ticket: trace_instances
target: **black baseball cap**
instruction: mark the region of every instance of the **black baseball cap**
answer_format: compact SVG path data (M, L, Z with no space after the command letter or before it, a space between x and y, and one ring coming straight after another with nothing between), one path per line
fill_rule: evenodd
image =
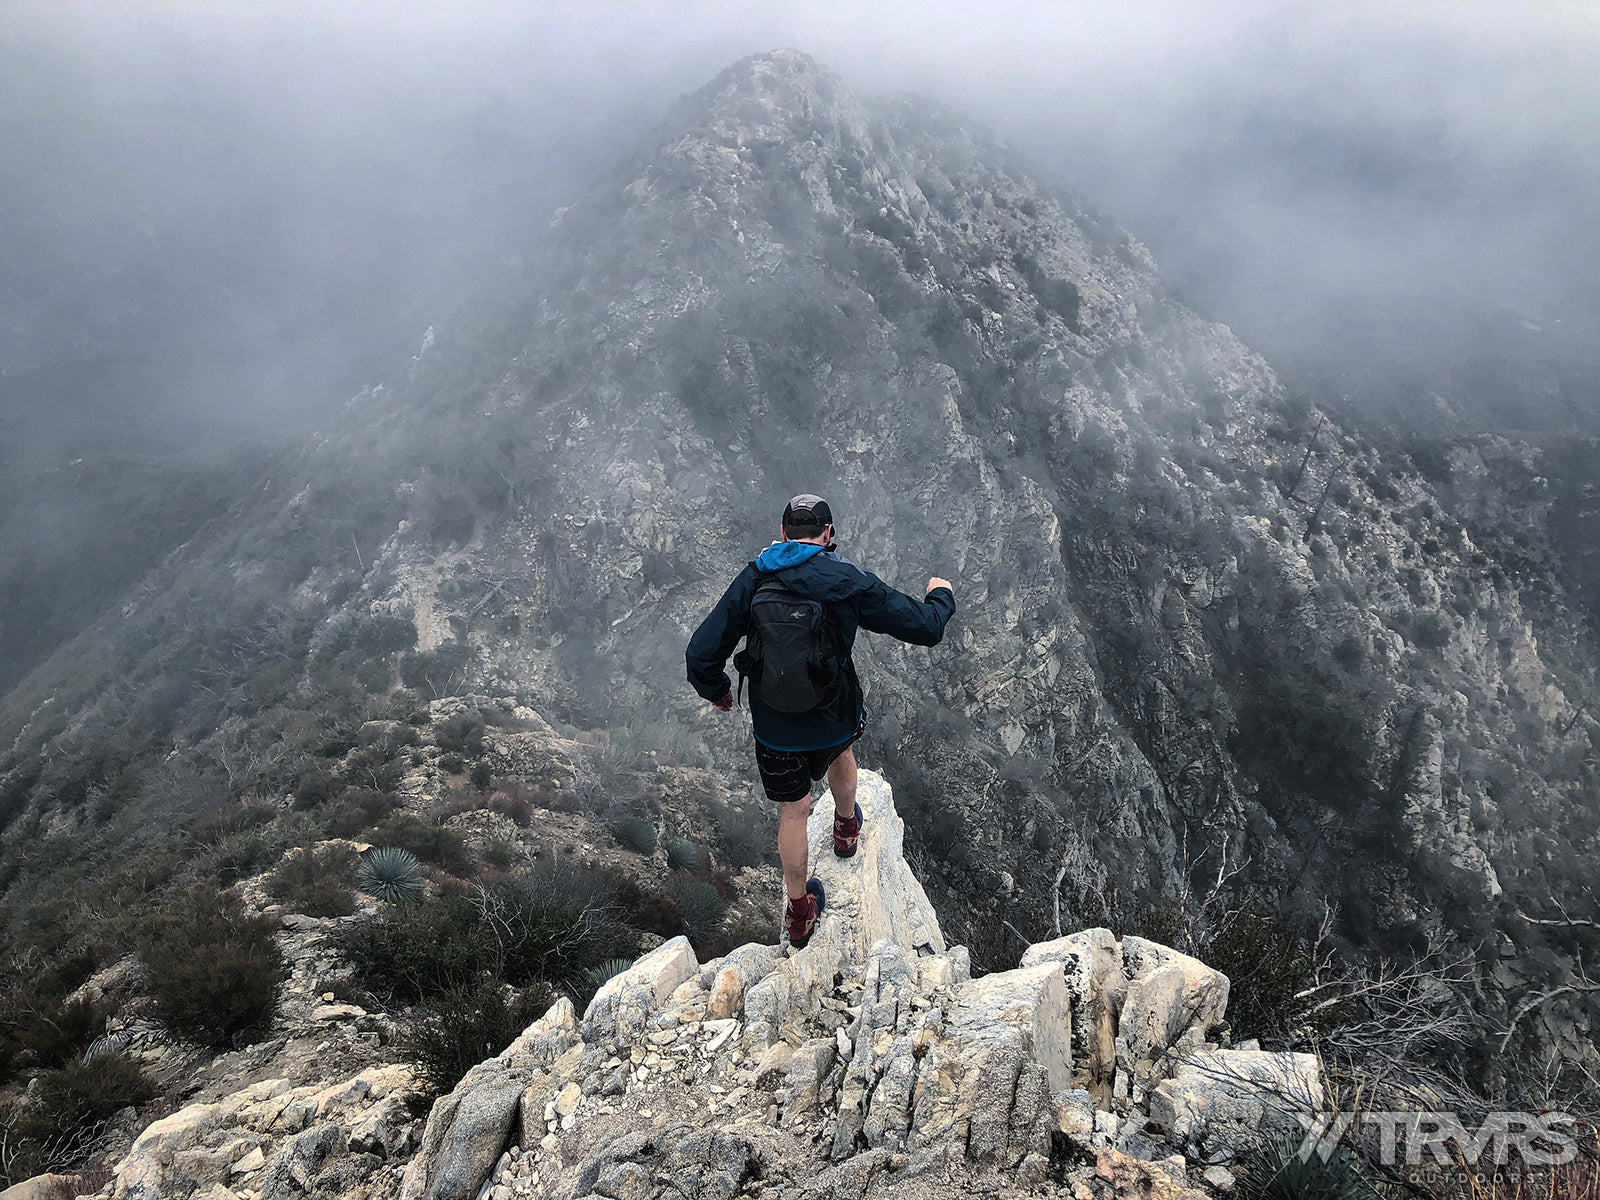
M833 523L833 516L829 505L825 499L813 494L801 494L792 498L785 507L782 519L783 527L809 527L814 526L819 529Z

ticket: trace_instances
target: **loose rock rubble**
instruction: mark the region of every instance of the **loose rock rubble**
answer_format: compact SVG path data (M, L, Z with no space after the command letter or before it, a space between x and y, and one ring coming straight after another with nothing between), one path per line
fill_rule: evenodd
M972 980L965 949L946 947L937 920L900 852L903 827L885 781L864 771L858 795L867 821L857 858L838 861L829 851L831 800L818 803L810 827L814 869L827 889L829 906L805 951L752 944L702 965L684 938L668 941L604 985L581 1017L562 999L497 1058L480 1065L435 1107L402 1183L401 1200L699 1197L860 1197L905 1187L905 1194L963 1194L980 1176L990 1192L1054 1191L1085 1199L1130 1193L1183 1200L1232 1187L1226 1164L1262 1130L1294 1125L1294 1109L1322 1106L1321 1080L1310 1057L1227 1048L1212 1039L1224 1019L1229 980L1201 963L1156 943L1094 929L1031 948L1020 968Z

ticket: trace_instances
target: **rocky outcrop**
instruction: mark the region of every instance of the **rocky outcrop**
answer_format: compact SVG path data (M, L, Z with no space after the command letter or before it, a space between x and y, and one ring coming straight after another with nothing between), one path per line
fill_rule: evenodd
M481 1065L435 1106L403 1184L402 1200L469 1200L473 1196L609 1197L862 1196L911 1180L986 1179L989 1190L1025 1191L1056 1175L1078 1196L1198 1197L1204 1168L1227 1162L1260 1133L1323 1101L1314 1061L1304 1056L1229 1049L1210 1039L1224 1019L1229 980L1201 963L1153 942L1096 929L1032 947L1020 968L972 979L963 947L947 948L931 907L901 853L902 826L887 782L863 771L858 798L867 820L857 857L841 861L830 854L831 799L817 804L810 827L813 863L830 899L817 931L804 951L753 944L702 964L684 939L668 941L604 985L580 1020L562 1000L501 1055Z
M389 1193L379 1169L392 1158L410 1151L411 1123L404 1099L416 1089L409 1069L401 1064L369 1068L335 1084L293 1086L284 1078L264 1079L218 1101L192 1104L146 1127L116 1169L111 1193L115 1200L176 1200L200 1194L254 1196L262 1200L286 1200L310 1192L362 1198Z

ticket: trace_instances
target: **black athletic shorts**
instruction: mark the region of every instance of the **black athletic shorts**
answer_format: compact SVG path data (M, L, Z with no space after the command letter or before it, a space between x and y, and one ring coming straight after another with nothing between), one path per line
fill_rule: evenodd
M864 715L854 734L843 742L831 747L801 751L783 751L769 747L757 740L755 744L758 769L768 799L777 803L789 803L809 797L812 783L825 775L828 767L862 736L866 724Z

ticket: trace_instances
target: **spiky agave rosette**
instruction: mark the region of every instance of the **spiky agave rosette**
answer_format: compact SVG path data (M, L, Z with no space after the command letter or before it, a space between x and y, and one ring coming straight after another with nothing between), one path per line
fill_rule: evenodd
M357 886L360 891L386 903L413 902L421 899L425 893L425 883L420 873L418 857L406 850L398 847L378 847L363 856L357 875Z

